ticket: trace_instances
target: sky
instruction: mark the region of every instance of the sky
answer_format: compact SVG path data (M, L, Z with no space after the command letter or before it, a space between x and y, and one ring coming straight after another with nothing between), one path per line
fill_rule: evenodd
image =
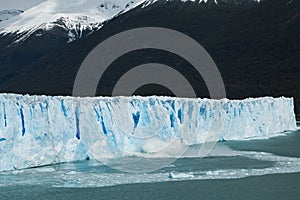
M14 9L18 9L25 10L34 6L46 0L0 0L0 10L11 9L16 8Z

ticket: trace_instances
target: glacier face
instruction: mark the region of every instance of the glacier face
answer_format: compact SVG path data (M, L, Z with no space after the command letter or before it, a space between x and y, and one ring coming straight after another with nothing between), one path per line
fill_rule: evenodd
M106 158L121 157L133 155L144 156L153 154L168 145L174 145L173 151L180 145L184 146L226 140L240 140L259 137L266 138L283 131L296 129L296 124L292 98L274 98L270 97L240 100L231 100L225 99L219 100L160 97L153 96L149 97L96 97L92 98L66 97L34 96L10 94L0 94L0 171L18 169L70 161L83 160L89 157L93 159L100 157Z

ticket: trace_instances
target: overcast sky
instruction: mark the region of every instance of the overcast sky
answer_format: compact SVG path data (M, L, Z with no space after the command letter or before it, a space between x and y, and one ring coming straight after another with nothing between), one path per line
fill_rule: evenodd
M12 8L18 9L25 10L34 6L46 0L0 0L0 10L10 9L14 9Z

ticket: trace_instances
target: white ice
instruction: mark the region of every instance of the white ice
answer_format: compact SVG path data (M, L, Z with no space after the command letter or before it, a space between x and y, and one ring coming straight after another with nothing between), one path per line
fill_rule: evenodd
M224 99L220 100L159 97L155 96L147 97L100 97L88 98L37 96L25 96L13 94L0 94L0 171L18 169L64 162L83 160L87 158L111 158L129 156L148 156L163 149L170 152L175 152L184 146L226 140L241 140L255 138L268 138L285 131L297 129L292 98L274 98L270 97L260 98L251 98L243 100L232 100Z

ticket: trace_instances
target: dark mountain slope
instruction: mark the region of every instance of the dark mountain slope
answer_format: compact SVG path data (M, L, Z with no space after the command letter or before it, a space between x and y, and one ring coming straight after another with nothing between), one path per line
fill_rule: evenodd
M266 0L259 4L249 3L238 5L222 3L218 5L212 4L198 4L194 2L158 2L143 9L137 8L105 24L102 29L72 43L66 45L65 38L61 37L59 28L38 37L33 36L23 43L16 46L7 47L13 38L3 37L0 41L0 88L2 92L12 92L38 94L63 95L71 95L75 77L80 65L87 54L98 44L110 36L128 29L147 26L155 26L169 28L180 31L190 36L203 45L213 58L222 74L226 87L228 98L241 98L261 96L292 96L296 98L296 105L300 104L300 2L285 0ZM113 87L120 76L129 69L139 64L151 62L158 62L167 64L177 69L189 79L200 97L209 95L200 75L196 74L184 59L166 52L158 51L136 51L120 58L112 64L99 84L98 95L110 95ZM157 91L145 87L138 92L141 94L161 94L162 87L155 87Z

